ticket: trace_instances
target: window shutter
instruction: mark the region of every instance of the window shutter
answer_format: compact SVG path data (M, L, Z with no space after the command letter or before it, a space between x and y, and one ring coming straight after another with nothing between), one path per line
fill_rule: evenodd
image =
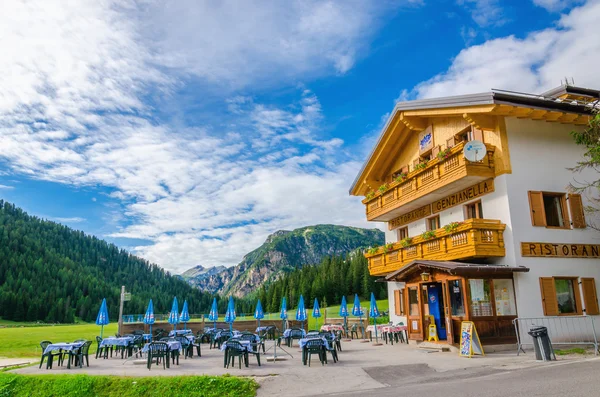
M529 199L531 215L532 223L533 226L546 226L546 219L544 207L543 196L542 192L533 191L529 191Z
M400 293L401 295L401 290L394 290L394 301L395 311L395 315L400 316L402 315L401 304Z
M573 225L573 228L585 228L586 226L585 218L581 196L580 194L569 194L568 199Z
M587 315L596 315L600 314L600 312L596 290L595 282L594 278L581 278L581 282L583 297Z
M542 303L544 315L549 316L556 316L559 314L558 309L558 304L556 296L555 285L553 277L540 277L540 286L542 298Z
M455 139L456 138L452 137L446 140L446 144L447 148L451 148L455 146Z
M479 129L475 128L473 128L472 132L472 136L474 140L478 140L478 141L482 142L484 141L483 136L483 131Z

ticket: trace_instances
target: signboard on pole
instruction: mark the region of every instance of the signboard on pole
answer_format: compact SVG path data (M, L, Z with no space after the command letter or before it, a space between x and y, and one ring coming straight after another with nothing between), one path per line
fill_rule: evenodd
M460 350L459 355L462 357L466 357L470 358L474 355L485 355L475 327L474 323L470 321L463 321L461 324L461 331Z
M125 292L123 296L123 300L124 302L132 300L131 299L131 293Z

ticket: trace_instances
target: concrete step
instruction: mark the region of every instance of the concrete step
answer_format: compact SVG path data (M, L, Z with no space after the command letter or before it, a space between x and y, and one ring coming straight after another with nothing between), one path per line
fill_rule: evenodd
M434 351L445 352L453 352L458 353L458 348L452 345L448 344L444 342L430 342L424 341L417 344L419 349Z

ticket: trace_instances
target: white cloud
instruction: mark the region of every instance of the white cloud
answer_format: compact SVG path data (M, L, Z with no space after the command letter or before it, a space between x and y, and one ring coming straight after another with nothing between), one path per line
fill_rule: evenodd
M497 26L504 24L506 20L503 14L503 10L498 0L457 0L457 4L465 7L470 13L472 18L480 27Z
M14 186L12 186L0 184L0 189L11 190L9 189L14 189Z
M321 222L367 226L359 199L347 196L347 186L360 166L344 153L342 140L322 137L319 133L322 109L317 97L305 88L287 105L256 102L251 95L231 95L232 99L221 98L224 122L191 127L166 124L156 119L153 104L175 94L191 77L212 81L211 89L261 83L261 79L274 80L305 75L346 72L363 52L382 15L381 9L366 1L313 2L259 3L243 2L209 3L217 7L210 10L202 3L172 3L164 9L160 2L80 1L76 6L64 7L60 1L40 0L26 3L8 2L0 15L0 82L0 158L8 162L11 170L34 178L78 186L103 186L111 189L110 198L121 201L126 213L115 211L104 215L123 226L112 236L150 239L151 245L136 247L137 252L171 270L180 271L194 264L234 264L275 230ZM84 222L81 217L53 218L65 222ZM150 39L145 26L155 33Z
M533 0L533 3L538 6L544 8L550 12L558 12L570 7L574 5L583 3L586 0Z
M268 2L256 0L227 0L219 2L167 0L163 1L153 1L147 6L144 35L153 38L152 43L158 54L156 61L174 68L180 68L212 81L225 81L234 86L260 82L270 84L283 78L335 72L346 73L367 49L368 42L389 11L401 4L414 4L419 2L407 0L400 1L336 0L325 1L313 0L296 0Z
M565 77L574 78L576 85L600 89L600 79L597 66L600 62L600 36L597 32L597 26L600 19L600 1L594 0L583 6L574 9L567 15L561 16L557 27L531 33L522 39L511 36L490 40L480 45L469 47L459 53L448 70L418 85L412 90L410 97L424 98L464 94L489 91L492 87L523 92L540 93L548 89L559 85Z

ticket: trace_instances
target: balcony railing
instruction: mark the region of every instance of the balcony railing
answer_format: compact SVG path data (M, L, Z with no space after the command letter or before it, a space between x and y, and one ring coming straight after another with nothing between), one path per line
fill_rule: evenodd
M493 157L495 146L487 145L487 154L481 162L471 162L465 159L462 153L464 142L450 149L446 158L436 158L428 162L425 168L411 172L401 181L395 181L389 184L387 190L382 192L378 191L371 197L367 197L362 201L366 208L366 213L368 221L388 221L401 214L417 208L433 201L433 197L427 196L435 192L438 199L440 194L452 194L481 181L494 177L495 173Z
M505 250L503 236L505 225L498 220L476 219L470 219L461 223L452 230L448 231L444 228L437 229L431 238L426 239L422 236L413 237L411 241L399 242L380 247L364 254L369 263L369 270L371 275L383 275L399 269L410 262L417 259L428 260L462 260L471 258L494 257L505 257Z

